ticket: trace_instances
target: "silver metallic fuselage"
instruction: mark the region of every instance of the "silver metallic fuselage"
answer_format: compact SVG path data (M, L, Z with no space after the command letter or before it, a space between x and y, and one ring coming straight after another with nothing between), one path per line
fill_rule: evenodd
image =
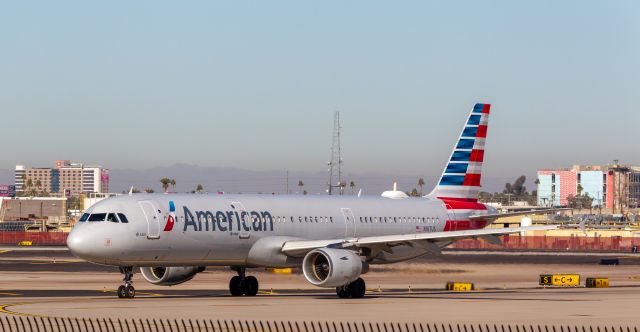
M443 231L447 217L447 210L441 200L426 198L391 199L380 197L328 196L215 195L201 194L135 194L115 197L104 200L91 207L86 213L124 213L129 223L99 222L82 222L75 225L68 238L68 246L76 256L98 264L128 266L253 266L248 260L249 251L258 240L268 237L284 237L294 239L317 240L354 238L359 237ZM427 253L423 248L399 246L393 248L393 253L382 253L370 263L388 263L410 259ZM172 230L166 230L169 216L175 220ZM450 242L444 242L437 245L444 246ZM217 212L222 213L216 221ZM170 208L173 201L174 213Z

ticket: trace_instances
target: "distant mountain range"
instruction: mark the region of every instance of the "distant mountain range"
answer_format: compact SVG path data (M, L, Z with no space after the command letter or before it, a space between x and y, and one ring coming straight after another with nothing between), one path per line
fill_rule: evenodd
M206 192L249 193L273 193L282 194L287 192L287 176L286 171L258 171L235 168L211 167L204 167L180 163L166 167L157 167L144 170L110 169L110 192L117 192L128 191L131 186L141 190L149 188L161 193L162 187L159 180L164 177L177 180L175 188L169 188L173 192L189 192L196 189L198 184L202 184ZM398 183L398 190L410 191L414 188L421 190L417 185L419 176L404 175L398 176L389 174L369 173L345 173L342 178L348 183L345 193L357 193L360 188L365 195L378 195L386 190L390 190L394 181ZM327 188L328 173L324 172L306 172L290 171L288 181L289 194L301 193L305 190L310 194L324 194ZM501 190L509 179L483 178L483 190L492 192ZM0 170L0 184L14 184L14 170ZM431 190L437 180L436 177L424 177L425 183L423 189L425 193ZM351 189L349 185L351 181L355 181L355 188ZM299 181L303 181L303 186L299 186Z

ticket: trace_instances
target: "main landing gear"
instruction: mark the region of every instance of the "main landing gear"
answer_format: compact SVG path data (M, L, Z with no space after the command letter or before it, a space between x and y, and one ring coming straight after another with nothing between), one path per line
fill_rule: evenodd
M135 289L132 284L133 272L133 267L131 266L119 267L121 273L125 275L123 279L124 285L119 286L117 292L119 298L135 298Z
M366 286L365 281L361 278L359 278L354 281L344 286L336 287L336 292L339 298L363 298L365 294L366 290Z
M231 268L239 274L231 278L229 285L229 289L232 296L256 296L258 292L259 288L259 284L257 278L250 276L245 275L246 271L246 267L233 267Z

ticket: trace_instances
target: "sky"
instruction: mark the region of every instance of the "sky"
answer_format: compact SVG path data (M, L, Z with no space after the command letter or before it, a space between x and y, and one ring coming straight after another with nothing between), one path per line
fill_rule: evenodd
M566 167L575 164L606 164L617 158L626 164L640 164L636 134L640 119L638 101L640 82L640 1L157 1L148 1L5 1L0 8L0 122L3 133L0 168L11 169L17 164L49 167L55 159L69 159L116 169L144 169L178 163L263 170L323 171L329 159L334 111L341 111L344 168L351 172L376 172L432 176L440 173L474 102L492 103L492 113L484 165L487 177L513 177L543 168Z

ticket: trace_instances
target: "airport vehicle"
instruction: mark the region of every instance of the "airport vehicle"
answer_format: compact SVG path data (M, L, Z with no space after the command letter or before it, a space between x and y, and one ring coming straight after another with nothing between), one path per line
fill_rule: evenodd
M340 298L360 298L365 295L366 285L361 275L366 273L370 264L384 264L408 260L429 253L439 253L442 248L462 238L484 238L494 243L499 243L498 235L533 230L554 229L554 225L499 229L486 229L489 223L501 216L532 214L528 211L499 214L496 210L477 202L490 108L490 104L475 104L437 185L430 194L419 198L411 198L399 191L384 192L381 197L328 196L232 195L176 194L133 194L108 198L89 208L72 230L66 242L73 255L94 263L118 266L125 277L117 292L120 298L132 298L136 295L132 282L134 268L139 268L145 280L153 284L169 286L189 281L208 266L229 266L238 273L229 282L229 292L235 296L256 296L260 285L255 277L246 275L246 269L256 267L301 267L305 278L315 286L334 288Z

